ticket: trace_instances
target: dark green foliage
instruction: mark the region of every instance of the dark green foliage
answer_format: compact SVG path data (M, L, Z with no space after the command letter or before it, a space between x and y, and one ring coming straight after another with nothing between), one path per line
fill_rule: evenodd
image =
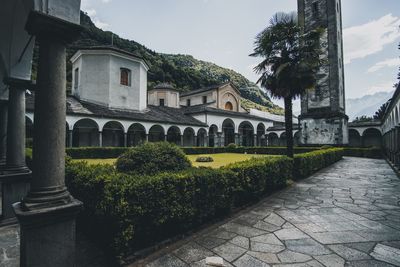
M374 118L372 119L381 120L383 119L386 112L386 110L390 103L390 100L386 102L387 103L382 104L378 110L379 111L376 111L373 117Z
M383 158L382 150L379 148L356 148L348 147L344 149L344 154L345 156L358 157L368 158L379 159Z
M191 167L191 163L183 151L177 145L166 142L158 142L154 143L147 143L131 149L127 151L118 158L116 162L116 167L119 172L133 172L146 175L153 174L164 171L180 171Z
M122 154L128 150L129 150L129 148L121 147L76 147L74 148L66 148L66 151L67 155L74 159L89 159L94 158L98 159L115 158L119 157Z
M196 162L213 162L214 160L212 157L208 156L202 156L204 157L200 157L196 158Z
M343 158L344 152L344 148L331 148L329 149L318 150L306 153L294 155L294 159L293 178L296 180L302 179L309 176L317 171L326 167L338 161Z
M356 117L352 122L370 122L374 121L374 118L372 117L368 117L364 115L360 117Z

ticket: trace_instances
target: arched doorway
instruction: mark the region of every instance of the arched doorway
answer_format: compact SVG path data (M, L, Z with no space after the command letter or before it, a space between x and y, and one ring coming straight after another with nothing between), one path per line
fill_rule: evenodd
M288 146L287 145L287 143L286 132L283 132L280 137L279 140L279 146L284 147Z
M352 147L360 147L362 146L362 142L361 137L358 131L354 129L349 129L349 146Z
M207 145L207 133L205 129L202 128L198 130L197 137L197 146L202 147L206 147Z
M103 144L104 147L123 147L124 145L124 130L122 125L118 122L114 121L110 121L105 124L103 128L102 134Z
M165 141L165 133L163 128L159 125L155 125L150 128L148 138L149 142L156 142Z
M82 119L75 123L73 130L73 146L76 147L84 147L99 146L99 129L98 125L94 120L90 119Z
M186 147L191 147L195 146L195 133L193 129L189 127L185 129L183 135L183 146Z
M370 128L366 130L365 130L363 134L362 141L364 147L381 147L381 140L382 136L379 130L374 128Z
M250 122L244 121L246 122L242 122L239 126L239 130L240 144L242 146L253 146L254 144L254 131L253 127Z
M255 145L260 146L266 146L265 132L265 128L264 124L260 123L259 123L257 127L257 144Z
M234 122L230 119L225 119L222 125L222 130L224 142L223 143L224 146L228 146L230 144L235 144L235 127Z
M180 146L181 144L181 132L179 128L175 126L172 126L168 129L167 134L167 141L171 143L173 143Z
M146 131L143 125L142 125L138 123L134 123L136 124L132 124L128 129L127 136L127 146L131 147L136 146L137 146L144 143L146 140Z
M268 146L279 146L279 138L277 134L275 133L269 133L268 136Z
M225 103L225 110L227 110L232 111L233 109L233 104L229 101Z
M218 131L218 127L215 125L211 125L209 129L209 146L211 147L215 147L217 144L216 140Z

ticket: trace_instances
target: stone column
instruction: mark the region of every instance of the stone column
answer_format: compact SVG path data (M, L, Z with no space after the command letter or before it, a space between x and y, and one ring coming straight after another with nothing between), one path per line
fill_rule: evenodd
M164 137L164 141L167 141L167 135L165 133Z
M124 147L127 147L128 143L127 145L127 133L124 133Z
M7 137L7 126L8 110L8 106L7 101L2 101L0 104L0 169L4 168L6 161L6 157Z
M7 150L5 171L14 173L29 172L25 162L25 90L31 86L31 81L18 79L9 77L4 80L5 84L9 85L9 105L8 112L7 135Z
M68 134L69 144L68 143L69 147L73 147L73 130L68 130Z
M75 265L75 218L82 206L81 202L72 197L65 186L65 148L66 96L66 43L79 32L80 26L39 12L31 11L26 26L28 33L37 37L40 45L39 52L39 61L35 96L33 154L33 173L30 191L22 201L13 205L15 212L20 224L21 237L20 242L20 267L34 266L36 267L47 266L69 267Z
M219 145L219 147L224 147L225 145L225 137L223 133L218 133Z
M238 147L240 144L240 137L238 133L235 133L235 143Z
M257 134L254 134L254 137L253 146L257 146L258 137Z
M144 141L149 142L149 134L146 134L146 140Z
M103 140L102 136L102 132L100 130L99 133L99 147L102 147Z
M182 148L184 145L184 139L182 133L180 136L180 144Z
M209 145L209 137L207 134L205 137L205 144L204 142L205 147L208 147Z

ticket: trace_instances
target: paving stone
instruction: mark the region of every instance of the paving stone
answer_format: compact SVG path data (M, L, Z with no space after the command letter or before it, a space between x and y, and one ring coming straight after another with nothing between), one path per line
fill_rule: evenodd
M350 261L359 260L371 259L371 257L367 254L355 249L347 247L343 245L329 245L328 247L332 250L337 254L346 260Z
M395 248L400 249L400 241L388 241L386 242L382 242L383 246L384 245L390 246Z
M235 223L228 223L220 227L227 231L232 232L239 235L247 237L252 237L260 235L267 233L268 232L259 229Z
M360 261L356 261L348 262L347 261L346 266L351 267L393 267L393 265L384 262L373 260L364 260Z
M303 253L314 256L321 255L330 254L331 252L330 250L326 248L321 244L312 239L308 238L306 239L286 240L285 243L286 247L291 250L297 252Z
M351 231L344 231L342 232L338 231L336 232L312 233L308 233L311 237L315 239L319 242L323 244L337 244L341 243L358 242L364 242L371 241Z
M250 245L249 239L245 237L241 236L238 236L236 237L229 241L229 242L245 249L248 250Z
M345 246L356 249L358 250L369 254L372 250L376 244L375 242L365 242L361 243L350 243L344 244Z
M312 259L310 256L301 253L290 251L291 250L286 250L282 252L281 252L278 254L277 255L279 259L282 263L293 263L306 262Z
M213 231L209 234L206 234L209 236L218 238L222 239L229 240L237 236L237 234L230 232L227 231L221 228L219 228Z
M274 225L263 221L259 221L254 225L252 226L254 227L265 231L272 232L273 232L277 230L281 229L281 227Z
M213 267L207 264L206 263L206 259L203 259L203 260L195 262L191 264L190 263L190 267ZM234 266L229 263L230 262L224 261L224 267L232 267ZM162 267L161 265L160 267Z
M215 255L211 251L193 242L191 242L181 247L173 252L175 255L187 263L190 263L198 261L207 257Z
M299 239L308 238L310 237L306 235L306 234L296 228L291 228L287 229L284 229L274 232L277 237L281 240Z
M377 244L374 249L370 254L373 257L378 260L386 262L395 265L400 266L400 249L395 248L388 246L380 244Z
M209 236L204 236L195 240L197 243L206 248L211 249L220 245L226 242L228 240L215 237Z
M147 265L145 266L148 267L188 267L189 265L184 262L176 257L172 255L169 254L161 257Z
M229 262L231 262L238 258L242 255L247 252L247 250L241 247L231 243L227 243L213 249L214 252Z
M257 242L251 242L251 251L261 252L270 253L277 253L282 251L286 248L282 245L278 245L268 244Z
M325 266L328 267L343 267L345 264L345 260L337 255L335 254L328 254L330 255L315 256L314 258Z
M247 254L251 255L251 256L256 258L260 260L269 264L280 263L280 262L276 254L270 253L257 252L253 251L248 251Z
M268 244L277 245L282 245L283 247L283 243L273 234L267 234L263 235L251 238L250 240L254 242L256 242Z
M234 262L233 261L234 266L239 267L269 267L270 265L255 258L247 254L244 255Z
M263 220L266 222L280 227L281 226L286 222L283 218L278 215L274 213L271 213L271 214Z

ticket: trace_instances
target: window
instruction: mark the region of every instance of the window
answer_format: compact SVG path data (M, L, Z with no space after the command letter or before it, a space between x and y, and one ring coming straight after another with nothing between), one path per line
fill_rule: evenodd
M165 100L163 99L159 99L159 106L165 106Z
M233 110L233 106L231 102L227 101L229 102L226 102L225 106L225 110Z
M121 68L120 71L120 84L126 86L130 86L131 72L130 70L125 68Z
M77 89L79 84L79 68L76 68L74 71L74 89Z
M205 104L207 103L207 96L203 96L202 99L202 103Z
M191 101L192 100L188 99L186 101L186 106L191 106Z
M319 9L318 2L314 2L312 5L312 14L314 18L320 17L319 16Z

